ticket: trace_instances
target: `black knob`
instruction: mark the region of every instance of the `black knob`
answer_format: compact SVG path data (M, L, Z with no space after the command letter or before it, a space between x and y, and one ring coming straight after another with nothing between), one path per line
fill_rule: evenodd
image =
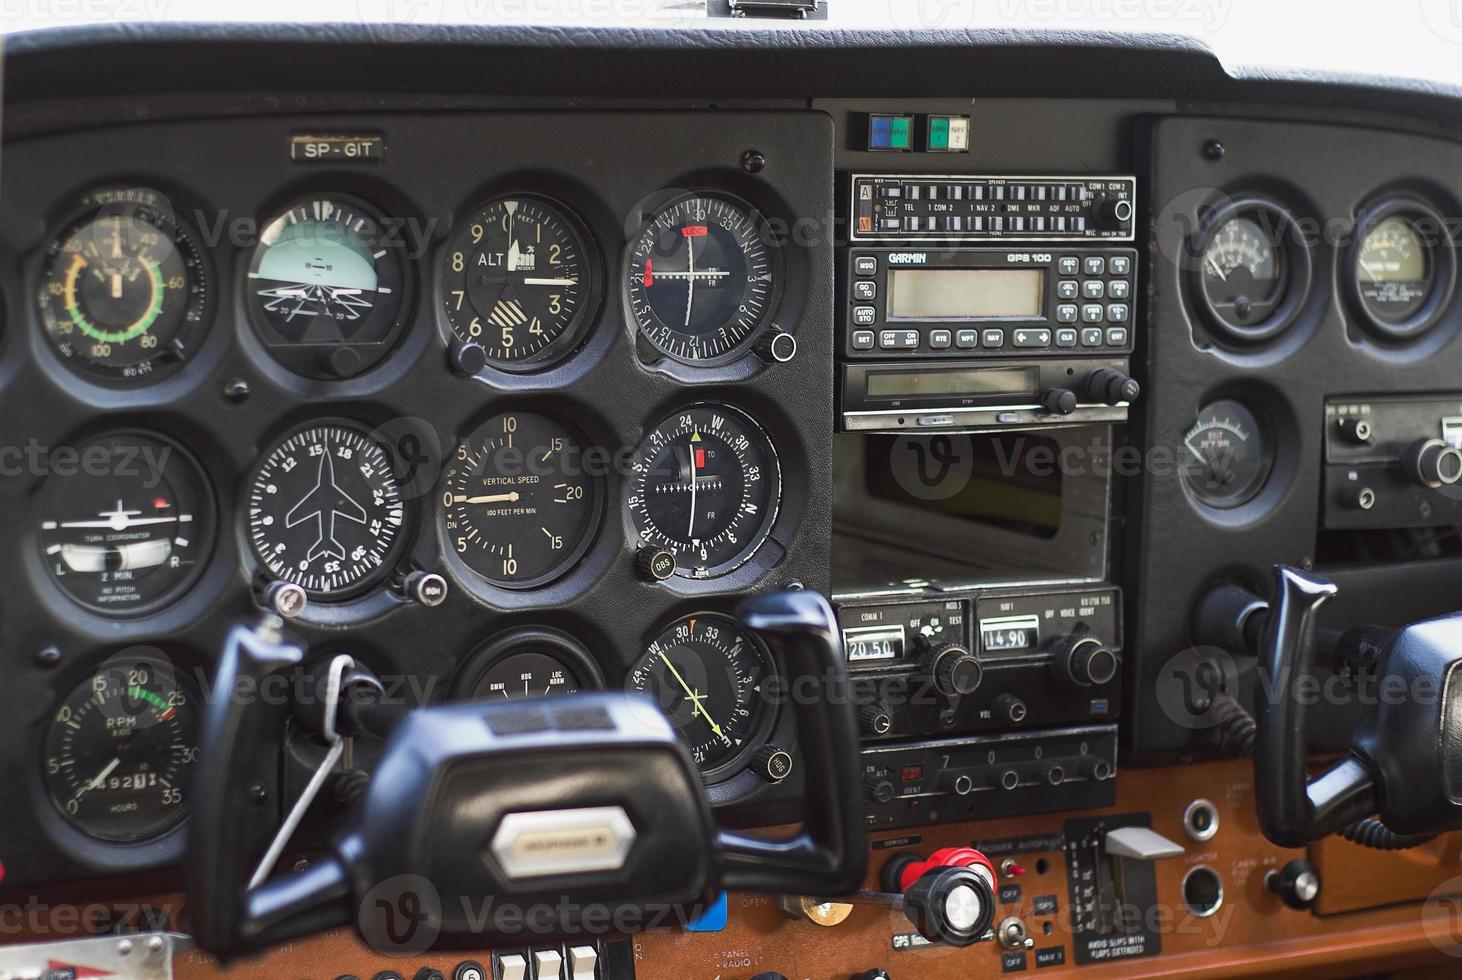
M1408 451L1407 456L1409 474L1423 486L1435 488L1457 484L1462 478L1462 452L1438 439L1426 439L1413 444Z
M1321 887L1321 879L1318 871L1309 860L1298 858L1291 861L1278 871L1270 871L1264 880L1267 888L1278 895L1285 904L1294 909L1301 910L1310 908L1318 898Z
M766 744L757 749L751 760L751 768L758 775L769 782L779 782L787 778L793 770L793 760L789 753L773 744Z
M673 552L662 548L646 545L638 551L636 561L637 571L644 580L651 582L661 582L670 578L676 572L677 560Z
M964 646L956 643L944 643L934 648L924 659L925 674L931 679L938 690L946 696L953 697L971 694L979 687L983 677L983 669L977 658Z
M448 591L446 580L438 573L419 570L409 574L403 584L404 593L413 600L425 606L434 607L445 601Z
M1338 420L1336 426L1340 436L1348 442L1357 445L1369 444L1374 434L1369 418L1357 416L1348 416Z
M964 796L974 791L975 785L973 780L967 773L956 770L944 770L940 775L937 781L938 787L943 791L953 795Z
M984 936L993 922L994 898L992 886L984 877L967 867L948 867L927 872L909 886L904 893L904 913L921 935L932 942L939 942L958 947L969 946Z
M483 346L475 342L456 342L450 348L448 354L449 368L456 374L467 377L474 376L484 369L487 363L487 353Z
M1086 390L1090 400L1114 406L1125 402L1129 404L1136 401L1141 392L1140 385L1133 379L1114 369L1108 368L1099 368L1087 377Z
M421 967L414 976L413 980L446 980L444 974L438 969L431 967Z
M1027 706L1022 700L1008 693L1003 693L996 698L991 708L996 716L1012 723L1019 723L1024 721L1028 714Z
M1052 786L1059 786L1065 781L1066 775L1064 767L1056 762L1043 762L1037 768L1037 775L1044 782Z
M890 780L878 777L869 777L865 782L865 794L870 803L881 804L888 804L896 796L896 788Z
M1346 508L1355 510L1368 511L1374 507L1377 501L1376 492L1370 487L1356 482L1345 486L1341 493L1341 502Z
M1102 230L1121 230L1133 217L1133 207L1129 200L1099 195L1093 199L1091 210L1092 219Z
M788 980L785 976L777 972L772 971L758 974L752 977L752 980Z
M1062 673L1075 684L1083 687L1106 684L1116 676L1119 665L1118 657L1099 640L1088 633L1078 632L1062 638L1054 646L1052 650L1058 672Z
M851 980L892 980L890 974L882 968L872 968L853 975Z
M1041 406L1047 413L1055 415L1069 415L1076 411L1078 403L1076 394L1069 389L1053 388L1046 391L1041 398Z
M795 357L798 347L795 337L776 326L772 326L759 336L753 347L755 354L768 364L789 362Z
M876 737L885 735L892 729L892 719L886 707L880 702L875 701L861 706L858 713L860 727L865 736Z

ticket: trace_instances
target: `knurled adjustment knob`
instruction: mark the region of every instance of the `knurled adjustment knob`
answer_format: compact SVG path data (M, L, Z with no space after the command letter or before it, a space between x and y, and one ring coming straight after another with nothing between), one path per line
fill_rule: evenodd
M667 549L647 545L640 548L636 557L636 569L641 578L648 582L656 583L668 580L676 572L677 562L675 554Z
M1053 388L1047 390L1041 397L1041 405L1044 411L1049 414L1066 416L1074 413L1079 405L1076 393L1068 389L1062 388Z
M1112 368L1099 368L1088 376L1085 387L1090 400L1113 406L1135 402L1141 394L1141 387L1135 380Z
M1119 661L1115 653L1096 637L1087 632L1077 632L1064 637L1057 641L1052 650L1057 669L1076 685L1083 687L1102 685L1114 679L1119 668Z
M891 802L896 795L897 791L893 783L887 778L872 776L865 780L865 796L869 802L881 805Z
M859 707L858 714L860 728L865 736L876 737L885 735L892 729L892 718L887 708L880 702L870 702Z
M768 782L776 783L788 778L794 767L792 756L785 750L773 744L766 744L757 749L751 760L751 767L754 772Z
M936 646L924 658L923 665L926 674L942 694L953 697L971 694L978 688L983 678L983 669L978 659L961 643L947 642Z
M930 860L906 865L900 875L905 915L925 939L958 947L968 946L980 940L990 929L995 912L994 869L986 857L971 849L949 848L934 853Z
M1433 489L1457 484L1462 478L1462 451L1438 439L1425 439L1412 445L1407 453L1412 477L1422 485Z

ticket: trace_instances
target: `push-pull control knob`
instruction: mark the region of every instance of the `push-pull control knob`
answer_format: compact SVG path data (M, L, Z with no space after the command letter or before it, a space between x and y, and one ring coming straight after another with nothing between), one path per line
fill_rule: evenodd
M1409 474L1422 485L1433 489L1456 484L1462 479L1462 451L1438 439L1427 439L1413 444L1408 451L1407 456Z
M992 863L980 852L971 848L953 847L937 850L925 861L909 854L894 858L882 870L882 884L885 890L903 894L903 912L922 936L930 941L958 947L968 946L984 937L993 923L996 873Z
M1086 380L1086 391L1090 400L1113 406L1135 402L1141 394L1141 388L1138 382L1119 371L1111 368L1099 368L1091 373Z
M1076 393L1068 389L1060 388L1053 388L1046 391L1041 397L1041 405L1044 411L1049 414L1066 416L1074 413L1078 405L1078 401Z
M950 697L964 696L973 693L979 686L983 678L983 669L978 659L963 645L951 642L935 646L924 658L923 665L925 673L941 693Z
M1321 891L1321 879L1318 871L1310 861L1300 858L1288 862L1282 869L1270 870L1265 878L1266 888L1279 896L1286 905L1297 910L1304 910L1313 906Z
M1051 648L1057 670L1072 682L1081 687L1097 686L1108 683L1115 677L1119 667L1118 657L1100 640L1087 632L1077 632L1061 638Z

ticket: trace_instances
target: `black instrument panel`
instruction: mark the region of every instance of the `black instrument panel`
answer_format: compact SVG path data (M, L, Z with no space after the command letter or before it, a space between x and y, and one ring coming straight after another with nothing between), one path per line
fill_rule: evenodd
M19 669L0 706L26 736L3 758L7 780L30 789L0 801L7 839L35 845L5 853L7 884L158 867L178 860L186 808L186 763L194 701L206 697L212 655L230 624L258 616L272 582L298 585L308 601L292 623L319 658L348 650L411 701L545 694L629 682L631 665L679 621L729 616L745 596L797 582L827 592L831 469L831 241L775 237L777 228L831 223L831 123L823 113L599 113L244 119L129 127L7 143L0 236L7 313L0 369L0 444L23 447L20 472L0 482L4 509L24 517L0 547L9 580L0 618ZM712 752L707 791L729 820L756 820L795 799L799 778L769 783L736 758ZM647 581L635 559L646 530L628 499L646 474L673 503L682 567L665 581ZM651 279L667 296L656 305L677 330L649 337L630 309L631 250L655 221L679 241ZM322 131L379 136L387 152L371 161L308 163L291 159L292 137ZM260 752L258 832L278 825L294 753ZM131 747L113 752L103 737L63 738L81 707L95 703ZM759 506L730 530L707 528L730 489ZM769 710L747 736L791 746L790 714ZM763 360L751 348L771 328L799 342L792 360ZM410 597L412 572L444 575L447 599L430 606ZM635 451L662 430L675 433L660 464ZM753 176L740 163L750 149L771 163ZM633 161L605 158L609 145L635 146ZM94 675L107 678L106 697L86 694Z

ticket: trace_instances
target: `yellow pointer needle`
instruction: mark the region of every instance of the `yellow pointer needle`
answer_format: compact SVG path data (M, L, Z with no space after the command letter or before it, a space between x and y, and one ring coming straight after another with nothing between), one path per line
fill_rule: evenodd
M693 706L694 710L699 712L707 721L716 737L724 741L725 737L718 724L714 722L701 704L699 698L694 694L671 662L662 650L659 655L674 677L680 685Z

